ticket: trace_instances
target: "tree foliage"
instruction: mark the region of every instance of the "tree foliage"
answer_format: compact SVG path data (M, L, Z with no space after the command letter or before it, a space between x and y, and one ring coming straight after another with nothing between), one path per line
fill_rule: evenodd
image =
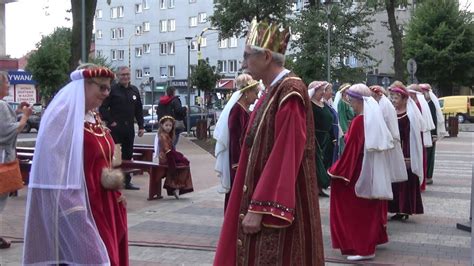
M43 36L40 42L35 45L37 49L30 57L26 69L32 73L35 80L39 83L41 96L45 98L48 103L54 94L69 80L69 61L71 49L71 30L68 28L62 27L64 28L58 28L51 34L47 36Z
M416 60L418 66L416 76L423 82L432 83L441 90L442 94L447 95L452 94L452 89L454 85L472 85L474 81L474 26L472 18L472 14L465 11L460 11L458 2L450 0L427 0L417 8L408 26L406 37L404 41L405 51L404 55L405 59L412 58Z
M285 22L287 19L286 15L288 14L292 5L292 1L284 0L219 0L215 5L214 14L210 17L211 21L211 25L219 30L222 38L226 38L234 36L243 36L245 33L247 23L252 21L255 16L258 21L266 20L274 22Z
M222 77L216 72L215 67L210 67L208 60L199 60L198 64L195 69L190 78L192 86L194 86L203 91L208 92L215 88L216 82Z
M344 58L354 57L360 62L365 62L368 60L374 60L372 56L368 54L368 50L375 45L375 41L370 41L368 37L372 34L370 24L373 22L372 17L374 10L364 5L360 5L354 9L351 3L345 3L338 5L334 5L330 14L331 36L330 40L331 44L330 54L332 59L331 62L331 76L332 80L359 82L365 80L365 75L363 70L359 68L350 68L344 64ZM307 82L314 80L325 80L327 71L327 15L321 6L314 5L295 18L292 25L293 32L296 33L297 39L292 43L292 47L296 52L290 56L294 71L299 75Z

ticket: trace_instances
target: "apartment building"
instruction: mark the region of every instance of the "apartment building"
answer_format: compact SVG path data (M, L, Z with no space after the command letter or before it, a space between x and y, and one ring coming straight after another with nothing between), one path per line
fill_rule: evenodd
M132 76L130 81L142 90L145 104L151 104L152 98L156 101L159 95L164 94L166 87L172 85L176 87L182 102L186 102L187 92L188 46L186 37L193 37L190 41L190 62L191 68L198 63L198 37L203 36L200 40L200 52L203 58L209 58L210 64L217 67L221 74L228 78L217 83L228 88L233 88L233 80L237 73L244 48L245 39L233 38L220 40L218 32L210 28L209 16L213 14L213 1L209 0L113 0L109 6L106 1L98 1L95 19L95 34L96 54L105 57L116 67L124 65L130 67ZM154 78L156 86L152 94L149 82L150 77ZM195 103L198 90L192 89L191 104Z

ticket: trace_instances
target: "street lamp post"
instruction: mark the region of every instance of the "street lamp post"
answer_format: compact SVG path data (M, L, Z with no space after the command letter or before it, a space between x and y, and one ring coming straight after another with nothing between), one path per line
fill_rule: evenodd
M130 36L128 42L128 54L129 52L128 59L128 67L131 71L131 41L132 37L136 36L136 34L134 34Z
M327 34L327 82L331 83L331 68L330 64L331 58L330 52L331 50L330 45L331 45L330 41L331 31L332 26L331 23L330 16L332 9L332 5L333 3L337 3L339 1L327 0L322 0L326 8L325 9L327 16L327 27L328 25Z
M154 77L149 77L149 82L151 90L151 96L152 100L151 109L152 111L151 116L152 116L151 120L154 120L154 116L155 112L154 107L154 94L155 84ZM154 124L152 124L152 132L154 128L153 127Z
M191 90L190 71L190 57L191 43L192 37L185 37L185 39L187 43L187 53L188 51L187 57L188 61L187 66L187 126L186 124L187 130L187 135L190 136L191 136L190 127L191 123L190 114L190 109L191 103L190 99L191 95Z
M86 7L85 0L82 0L81 3L81 40L81 54L82 64L87 63L86 43L86 28L85 17L86 17L85 13L86 13L85 9Z

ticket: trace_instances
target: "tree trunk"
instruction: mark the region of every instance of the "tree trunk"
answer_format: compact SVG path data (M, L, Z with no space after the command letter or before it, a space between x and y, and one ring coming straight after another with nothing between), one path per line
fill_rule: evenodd
M388 22L391 34L393 47L394 51L394 67L395 75L394 77L396 80L403 81L403 75L404 71L403 62L402 37L402 33L398 27L396 20L395 13L395 0L385 0L385 4L388 17Z
M69 65L70 71L75 70L78 65L81 58L82 49L81 42L82 38L81 34L82 22L82 0L71 0L72 17L73 23L72 29L71 50L71 57L69 61ZM93 22L95 14L96 4L97 6L97 0L85 0L86 13L85 14L86 40L86 49L87 59L90 51L93 27Z

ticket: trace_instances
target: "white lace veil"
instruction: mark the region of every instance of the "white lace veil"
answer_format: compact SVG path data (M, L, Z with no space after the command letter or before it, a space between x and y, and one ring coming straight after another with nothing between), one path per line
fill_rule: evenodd
M217 189L218 193L228 193L231 188L230 172L229 147L229 132L228 119L231 111L233 107L238 101L242 97L242 92L238 90L234 92L221 113L215 127L213 134L214 139L216 139L215 154L216 157L215 170L221 182Z
M37 137L33 163L30 176L25 223L23 263L29 265L69 264L74 265L110 265L106 248L99 234L92 215L86 188L84 173L83 149L85 106L85 90L82 70L76 70L71 75L71 82L61 89L48 106L42 118L41 126Z

